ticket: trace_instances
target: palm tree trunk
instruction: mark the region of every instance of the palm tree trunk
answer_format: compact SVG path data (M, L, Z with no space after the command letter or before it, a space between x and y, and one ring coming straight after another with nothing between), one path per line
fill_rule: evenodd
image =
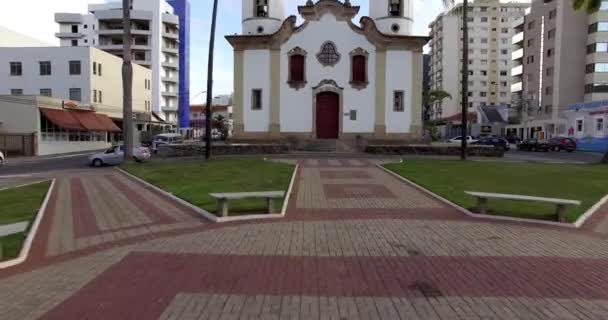
M205 140L206 144L205 149L205 159L210 159L211 155L211 136L212 114L212 100L213 78L214 45L215 41L215 31L216 27L217 11L218 1L214 0L212 18L210 39L209 46L208 66L207 75L207 84L206 113L206 129L205 131L206 135Z
M130 17L131 13L131 0L123 0L123 64L122 68L123 88L123 125L124 159L126 161L130 161L133 157L133 137L132 130L133 126L132 111L132 85L133 71L131 61L131 21Z

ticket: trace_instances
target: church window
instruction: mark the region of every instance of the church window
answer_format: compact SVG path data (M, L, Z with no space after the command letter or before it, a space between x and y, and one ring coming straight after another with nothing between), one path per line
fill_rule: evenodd
M317 55L317 58L322 65L327 66L335 66L339 61L341 56L338 52L336 47L334 43L329 40L322 45L321 50Z
M402 10L401 12L402 6L402 1L400 0L389 0L389 15L392 16L401 16L402 14Z
M289 65L288 84L293 88L298 89L303 88L306 84L306 51L299 47L295 47L295 48L288 52Z
M255 8L256 12L255 13L257 17L268 17L268 8L269 10L268 1L270 0L254 0L256 4Z
M367 68L368 60L369 53L361 48L357 48L350 53L351 61L351 67L350 84L355 88L360 90L366 87L368 83L368 72Z
M402 91L394 91L393 110L395 112L403 112L404 110L404 92Z
M254 110L262 110L262 89L253 89L252 92L252 96L251 109Z

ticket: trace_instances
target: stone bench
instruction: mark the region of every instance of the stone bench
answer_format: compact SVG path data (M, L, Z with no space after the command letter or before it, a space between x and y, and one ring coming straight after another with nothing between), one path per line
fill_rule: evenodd
M3 237L12 235L22 233L26 231L29 224L28 220L23 222L21 222L13 224L0 226L0 238ZM0 260L1 260L3 256L3 252L2 243L0 243Z
M229 200L248 199L252 198L267 199L267 207L268 213L275 213L275 207L274 203L276 199L281 199L285 196L285 192L281 191L268 191L266 192L253 192L231 193L209 193L210 196L216 199L217 203L217 214L222 217L228 217L228 204Z
M575 200L560 199L554 198L549 198L529 196L508 194L493 193L477 192L465 191L465 193L478 199L478 205L477 210L482 214L486 214L488 199L496 199L518 201L527 201L548 203L556 205L556 214L560 222L566 222L565 211L568 206L579 206L582 202Z

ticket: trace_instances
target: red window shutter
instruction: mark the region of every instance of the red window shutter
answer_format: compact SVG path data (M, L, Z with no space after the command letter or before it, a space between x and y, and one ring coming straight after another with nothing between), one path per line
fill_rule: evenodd
M366 82L366 60L365 56L359 55L355 56L353 56L352 61L352 81L355 82Z
M290 58L290 65L291 77L290 81L295 82L303 82L304 80L304 56L300 55L292 55Z

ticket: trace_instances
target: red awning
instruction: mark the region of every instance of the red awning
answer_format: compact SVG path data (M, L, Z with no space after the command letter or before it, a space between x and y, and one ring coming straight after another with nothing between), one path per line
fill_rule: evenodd
M86 130L91 131L107 131L105 126L99 121L94 112L78 111L73 111L72 114L82 125Z
M54 124L60 127L65 129L76 130L85 130L85 129L78 120L74 117L72 113L64 110L56 109L40 108L40 110L47 119Z
M108 116L101 114L95 114L95 115L100 123L104 125L105 129L105 131L110 132L122 132L121 128L116 125Z

